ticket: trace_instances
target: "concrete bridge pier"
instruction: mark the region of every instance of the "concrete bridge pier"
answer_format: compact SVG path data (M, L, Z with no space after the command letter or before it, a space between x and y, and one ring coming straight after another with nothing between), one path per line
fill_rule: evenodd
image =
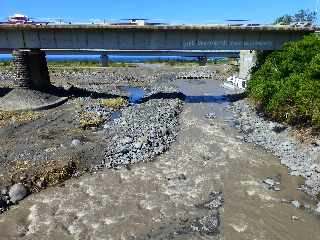
M249 80L250 78L252 68L256 65L257 61L257 51L251 50L241 50L240 52L239 71L239 78L246 80Z
M100 59L101 67L108 67L109 65L109 56L106 54L101 54Z
M208 61L208 57L204 56L200 56L202 57L198 57L199 65L202 66L206 66Z
M15 71L14 81L15 88L0 99L0 110L7 111L15 111L38 110L47 109L58 105L67 100L67 97L59 97L58 89L51 85L50 80L45 53L39 49L24 49L22 50L13 50L13 60Z
M45 53L38 49L34 49L30 50L13 50L13 59L16 76L15 77L15 85L19 88L26 88L39 90L43 91L48 90L51 86L50 80Z

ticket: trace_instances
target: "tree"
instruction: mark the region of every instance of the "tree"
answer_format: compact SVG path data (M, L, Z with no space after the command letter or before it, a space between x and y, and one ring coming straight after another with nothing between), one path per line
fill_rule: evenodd
M283 24L288 25L292 23L293 21L293 17L287 14L286 15L279 17L275 20L274 24Z
M315 11L305 10L299 10L294 16L294 18L293 16L295 22L306 22L313 23L315 22L317 17L317 13Z
M307 23L315 23L317 18L317 13L314 11L300 9L297 13L292 16L287 14L277 18L274 23L275 24L281 24L288 25L294 23L300 22Z

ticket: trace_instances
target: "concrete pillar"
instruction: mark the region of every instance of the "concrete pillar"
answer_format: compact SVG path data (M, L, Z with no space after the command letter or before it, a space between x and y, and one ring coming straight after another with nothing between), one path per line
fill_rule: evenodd
M19 88L27 88L41 90L46 90L51 87L49 73L48 71L46 58L44 52L38 49L33 50L17 50L13 51L13 59L15 70L15 74L16 86Z
M47 89L51 86L49 74L47 64L45 52L44 52L40 50L31 50L29 53L29 61L32 79L32 84L35 89L43 90Z
M101 54L100 58L101 66L102 67L108 67L109 63L109 58L107 54Z
M256 64L257 62L257 53L256 51L246 50L242 50L240 51L239 74L239 78L247 80L250 78L251 70Z
M206 66L208 59L206 56L200 56L202 57L198 57L199 65L202 66Z
M32 86L31 74L30 71L29 60L28 55L29 57L28 51L16 50L14 50L12 54L13 56L13 62L15 70L14 72L15 86L19 88L31 88Z

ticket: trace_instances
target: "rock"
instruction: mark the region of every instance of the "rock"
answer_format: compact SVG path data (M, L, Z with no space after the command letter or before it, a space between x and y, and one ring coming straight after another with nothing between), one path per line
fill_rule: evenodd
M301 175L299 171L291 171L290 174L292 176L300 176Z
M295 201L291 201L291 204L296 208L300 208L301 206L300 202L297 200L293 200Z
M142 143L140 142L136 142L133 144L134 148L139 149L141 149L142 145Z
M235 138L242 141L244 138L243 136L236 136Z
M205 216L192 224L191 227L192 230L203 234L215 234L219 226L219 215L216 213L212 213L211 215Z
M1 195L7 195L8 193L8 188L4 187L6 188L1 189L1 192L0 190Z
M156 148L155 147L154 152L157 156L158 155L164 152L165 151L165 147L164 146L160 146Z
M7 210L8 206L8 204L6 200L1 198L0 199L0 213L5 212L3 211Z
M178 176L178 180L186 180L187 179L185 175L186 174L181 173L183 174L179 174Z
M23 199L27 196L28 192L27 188L22 184L21 183L17 183L10 187L9 193L10 201L13 203L15 203Z
M82 144L82 142L78 139L73 139L71 143L71 146L77 146Z
M278 187L274 187L273 190L275 191L279 191L282 190Z
M268 187L270 189L274 189L276 185L280 185L280 183L276 181L271 178L266 178L268 179L263 180L263 184L264 182Z
M317 205L317 206L315 210L316 213L320 215L320 201Z
M252 126L248 125L243 125L242 127L241 125L241 129L244 133L249 134L247 133L251 133L255 130L254 129Z
M288 203L286 204L290 203L290 200L284 199L285 198L281 199L281 203Z
M318 173L320 173L320 166L317 164L313 164L310 168L310 170L314 171Z
M40 189L45 187L46 185L45 181L43 180L45 179L41 179L37 181L36 184Z
M122 144L127 144L132 143L132 138L128 137L126 137L120 141Z
M168 133L168 129L166 127L162 127L159 129L162 135L166 135Z
M209 196L209 201L205 202L203 205L204 208L211 210L215 210L221 207L223 207L222 206L224 202L224 198L222 192L211 192Z
M122 149L119 151L123 154L126 154L130 152L130 149L128 147L124 146L120 148Z
M209 113L205 115L205 118L210 119L215 119L216 118L216 114L214 113Z

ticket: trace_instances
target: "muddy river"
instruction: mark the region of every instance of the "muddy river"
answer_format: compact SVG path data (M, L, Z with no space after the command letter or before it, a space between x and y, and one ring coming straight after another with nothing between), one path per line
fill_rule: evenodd
M289 176L286 168L279 165L279 159L259 147L241 141L241 135L232 125L233 113L228 110L229 103L224 90L218 81L210 80L180 80L175 83L187 97L181 117L181 130L176 141L167 152L159 156L155 161L137 164L131 167L117 170L105 170L67 181L64 186L48 189L38 194L32 195L0 217L0 239L167 239L254 239L261 240L282 239L295 240L320 239L319 219L306 210L294 207L291 201L296 200L312 205L313 203L305 194L296 190L302 180L297 177ZM200 207L213 195L218 193L224 197L220 207L215 209ZM211 223L218 225L217 229L200 231L197 224L211 218ZM277 189L270 189L263 182L266 178L271 178L278 182Z

